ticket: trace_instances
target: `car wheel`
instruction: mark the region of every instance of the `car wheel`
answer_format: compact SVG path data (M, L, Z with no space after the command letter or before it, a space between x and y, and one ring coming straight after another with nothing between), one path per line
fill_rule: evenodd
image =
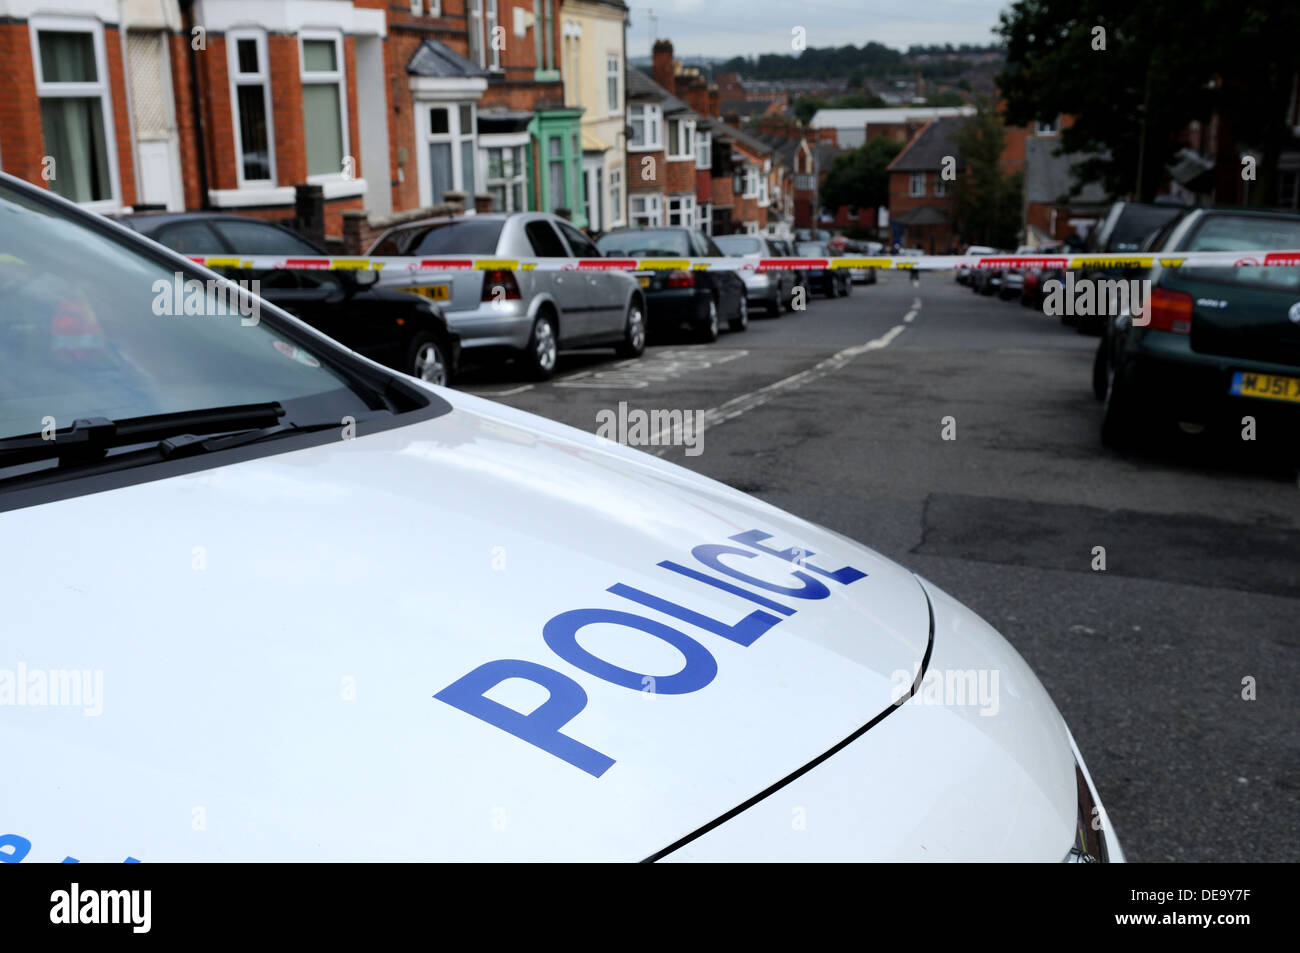
M844 289L844 296L848 297L852 295L853 291L853 284L852 280L845 282Z
M1106 342L1104 338L1099 344L1095 354L1092 372L1092 389L1096 400L1105 400L1108 386L1108 358L1106 350Z
M1111 366L1108 378L1108 384L1105 395L1105 407L1101 431L1102 443L1115 450L1129 449L1134 445L1138 429L1135 416L1137 408L1129 392L1129 386L1122 375L1118 366Z
M719 317L716 299L711 296L708 305L707 322L699 327L697 334L698 340L704 343L711 343L717 341L719 334Z
M553 316L544 312L536 317L528 345L523 355L530 377L537 380L545 380L552 376L556 367L558 356L558 344Z
M624 337L616 349L617 355L622 358L637 358L644 352L646 344L646 328L643 305L635 298L628 307Z
M408 351L407 372L421 381L439 386L449 386L451 377L451 368L445 352L433 334L426 332L418 335L414 338Z
M837 297L837 289L835 280L832 278L828 278L826 282L825 297L832 299Z
M729 320L729 327L732 332L741 332L746 330L749 324L747 298L742 295L739 299L739 306L737 316Z
M768 317L773 318L779 318L783 313L783 308L779 286L774 297L765 302L765 312Z

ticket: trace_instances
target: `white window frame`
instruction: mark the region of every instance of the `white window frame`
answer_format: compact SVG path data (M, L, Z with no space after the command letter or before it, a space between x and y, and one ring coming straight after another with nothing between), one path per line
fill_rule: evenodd
M109 91L108 70L104 39L104 29L99 20L87 17L33 16L28 21L38 104L44 98L99 98L100 102L109 180L110 198L77 204L81 207L96 212L114 211L121 208L121 196L112 101ZM40 59L39 32L79 32L91 34L96 63L96 83L47 83L43 78L43 67Z
M696 124L694 120L678 119L670 119L667 123L668 129L667 139L665 145L667 161L695 161L694 137ZM673 129L676 125L678 132L678 146L686 145L686 148L678 152L672 152L673 136Z
M621 111L620 95L621 85L621 57L606 55L606 80L607 116L617 116Z
M412 16L421 16L423 13L423 6L424 8L423 0L411 0L410 5L410 9Z
M712 135L706 131L702 132L697 129L695 138L696 148L696 168L700 170L708 170L712 168Z
M698 206L697 213L697 227L707 235L712 237L712 203L710 202Z
M266 32L259 29L240 29L226 32L231 109L235 146L235 158L238 188L243 189L267 189L276 187L276 173L274 123L270 90L270 76ZM243 148L237 88L242 85L254 85L261 82L264 92L264 108L266 112L268 156L271 175L269 179L245 179L243 171ZM243 74L238 71L238 41L250 39L256 40L259 70L256 74Z
M767 173L762 173L758 179L758 203L760 207L765 207L770 204L769 181Z
M625 208L623 202L623 170L620 166L607 169L606 178L606 187L609 200L606 208L607 230L612 227L625 224L626 218Z
M485 0L465 0L465 14L468 44L469 59L481 67L486 65L486 54L483 42L483 26L485 7Z
M1037 121L1035 124L1035 135L1040 137L1047 136L1055 136L1059 135L1060 129L1059 120L1059 116L1047 121Z
M479 137L477 148L483 173L481 177L476 175L476 182L482 182L482 187L478 190L483 193L490 193L492 186L504 186L507 198L507 206L511 205L512 187L517 184L521 186L520 193L523 207L517 208L506 207L494 209L499 212L516 212L528 210L529 192L527 171L528 161L527 150L531 141L527 133L516 134ZM505 177L489 178L491 168L489 153L494 148L518 155L519 161L513 175Z
M300 81L303 86L335 84L339 91L340 125L342 137L341 153L344 160L353 156L350 147L350 133L348 119L348 104L345 51L342 32L333 30L304 30L299 33L299 47ZM328 72L310 72L306 70L303 49L303 42L329 40L334 42L336 70ZM346 180L341 167L337 172L307 175L308 184L321 184ZM306 152L306 142L304 137L304 160L310 164Z
M759 171L757 167L753 165L746 165L743 172L742 198L755 199L759 197Z
M909 189L908 193L909 197L924 197L926 194L925 172L911 172L909 178Z
M643 134L643 142L639 144L633 143L630 136L628 137L627 152L638 152L660 151L664 148L663 137L663 124L662 109L659 105L647 103L630 103L627 109L627 124L634 127L638 121L634 118L634 111L640 111Z
M477 132L477 106L473 100L424 100L416 99L415 104L419 134L417 146L417 159L420 176L420 203L434 202L432 194L433 175L430 166L429 145L436 143L448 143L451 147L452 171L452 191L465 191L465 178L462 158L462 146L466 140L471 141L475 164L474 175L476 186L484 181L479 166L486 163L479 160L481 149ZM448 116L448 133L435 133L431 132L430 109L446 109ZM460 114L463 106L470 107L470 129L468 133L461 129ZM529 199L526 192L525 203Z
M667 198L663 221L665 225L671 227L683 227L692 229L696 228L696 214L697 210L696 199L694 195L679 195ZM679 221L674 223L672 219L673 215L679 216Z
M937 197L946 197L948 193L947 181L943 178L942 173L938 173L935 178L933 194Z
M638 193L629 196L629 224L633 227L663 227L663 200L662 193ZM644 202L643 211L639 213L634 210L636 202Z

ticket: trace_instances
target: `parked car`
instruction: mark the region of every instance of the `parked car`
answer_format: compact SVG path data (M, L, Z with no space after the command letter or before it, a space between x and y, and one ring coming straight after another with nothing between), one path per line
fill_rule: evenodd
M1003 271L1002 267L977 267L972 269L970 284L972 291L978 294L989 296L1000 292L1002 284ZM1006 250L996 249L986 254L997 256L1009 254Z
M998 289L998 295L1001 300L1008 300L1020 297L1023 291L1024 269L1017 267L1000 268L1000 281ZM1022 245L1015 250L1014 255L1019 256L1032 256L1048 253L1046 249L1034 246Z
M859 543L665 460L515 408L418 382L357 355L268 303L256 327L230 317L174 319L150 314L150 282L213 277L182 256L46 191L0 174L0 578L5 581L4 652L46 682L38 664L59 665L60 698L6 707L0 734L6 764L24 766L5 781L4 861L463 861L764 860L1123 861L1121 845L1067 724L1024 659L986 622L931 583ZM952 692L952 672L995 673L988 690ZM193 831L181 815L198 796L214 823ZM82 311L74 341L56 339L73 306ZM807 808L808 832L789 824L791 802ZM45 416L58 422L53 440L38 432Z
M559 349L612 346L621 357L639 357L645 348L645 295L636 278L628 272L506 269L439 271L435 269L411 275L385 275L383 279L424 291L441 301L450 326L459 334L466 357L484 361L502 357L520 362L529 377L545 380L555 372ZM598 259L602 255L594 243L561 217L537 211L426 219L395 226L378 237L367 254L378 256L429 256L486 255L510 260L529 257Z
M686 328L699 339L708 342L717 340L721 321L726 321L732 331L744 331L748 325L747 289L740 276L732 271L698 271L685 269L671 271L657 270L637 274L646 299L648 324L652 328ZM708 236L687 228L665 227L661 228L620 228L604 233L595 244L604 256L614 258L662 258L726 257Z
M877 242L862 242L854 240L850 240L845 244L843 254L852 257L870 257L878 255L883 246ZM877 280L877 268L849 268L850 279L852 283L875 284Z
M1186 206L1174 204L1151 204L1123 201L1112 203L1107 213L1093 229L1085 245L1083 254L1121 254L1138 250L1143 240L1186 212ZM1139 269L1111 267L1083 270L1075 277L1093 281L1112 279L1131 279L1139 276ZM1101 334L1104 322L1097 316L1078 316L1062 313L1061 320L1064 325L1074 325L1081 334Z
M959 266L955 271L955 280L961 285L971 285L976 270L968 266ZM967 248L965 254L974 256L979 255L989 255L996 254L996 250L990 246L972 245Z
M1171 268L1158 265L1142 276L1151 281L1151 296L1144 326L1125 313L1114 318L1098 352L1107 381L1101 439L1116 449L1132 446L1155 428L1177 422L1186 430L1241 428L1244 415L1255 418L1259 433L1294 449L1300 442L1300 268L1254 265L1231 268ZM1157 252L1204 251L1239 251L1244 262L1255 261L1252 250L1300 248L1300 214L1239 209L1198 209L1186 211L1163 231Z
M808 269L808 288L810 292L823 294L829 298L850 295L853 287L846 269ZM796 242L796 252L799 257L823 259L830 259L835 257L827 244L823 242Z
M793 242L787 239L769 239L770 243L779 256L785 258L798 258ZM791 307L793 310L794 300L793 302L794 288L803 287L807 294L807 270L800 268L793 270L794 278L794 284L791 290Z
M761 306L769 317L778 317L785 311L790 310L796 279L794 270L766 271L746 270L739 273L746 287L750 307ZM734 234L714 237L715 244L725 256L754 259L782 257L766 236Z
M258 280L261 296L354 350L385 365L436 384L450 384L456 369L460 351L460 339L449 327L439 303L375 286L379 273L367 270L227 270L223 271L231 280ZM328 256L327 251L300 235L276 224L231 214L190 212L186 213L144 213L120 217L119 222L176 251L189 255L226 255L302 257Z

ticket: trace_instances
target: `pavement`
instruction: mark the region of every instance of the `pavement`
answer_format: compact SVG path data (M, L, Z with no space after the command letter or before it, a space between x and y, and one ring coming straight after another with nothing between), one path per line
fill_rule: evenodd
M1295 470L1266 438L1246 444L1236 435L1172 434L1131 455L1119 455L1099 443L1101 405L1091 396L1090 369L1096 342L1034 309L975 295L944 273L926 273L915 283L905 274L889 274L841 299L812 298L802 312L752 320L749 329L707 345L659 340L637 361L621 361L601 351L565 353L553 381L528 385L506 369L468 371L456 386L594 432L599 411L618 408L706 410L701 454L670 446L645 449L861 541L919 573L972 608L1000 631L1032 665L1070 725L1128 856L1133 861L1279 861L1292 859L1300 822L1300 632L1300 491Z

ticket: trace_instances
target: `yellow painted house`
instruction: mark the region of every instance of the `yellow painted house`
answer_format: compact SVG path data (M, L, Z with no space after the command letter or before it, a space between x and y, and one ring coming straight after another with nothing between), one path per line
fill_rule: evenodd
M627 222L625 87L627 5L621 0L564 0L561 6L561 68L566 106L582 108L581 129L582 167L585 217L592 232L603 232Z

